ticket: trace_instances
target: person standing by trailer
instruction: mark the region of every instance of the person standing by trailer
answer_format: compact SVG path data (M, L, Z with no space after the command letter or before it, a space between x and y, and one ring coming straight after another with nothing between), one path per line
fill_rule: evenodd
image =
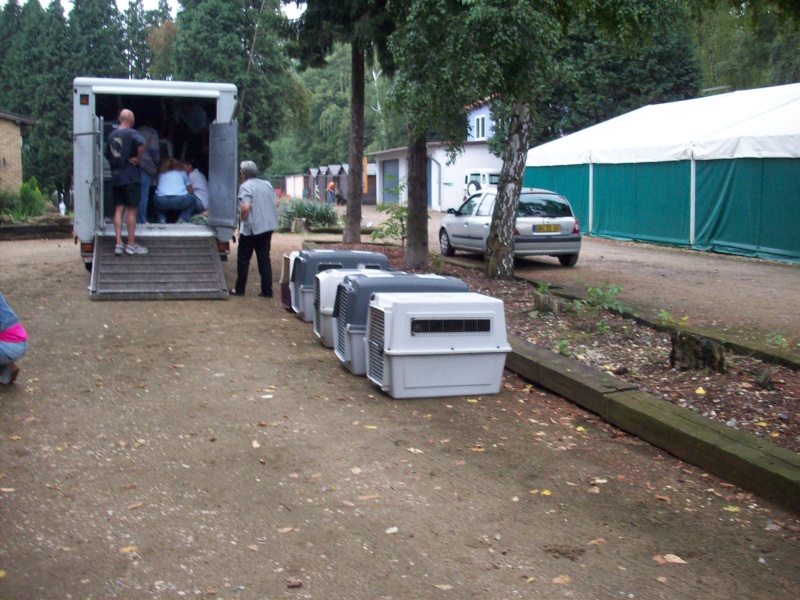
M256 255L259 274L261 278L261 291L258 296L271 298L273 294L272 287L272 272L270 260L271 235L278 225L278 215L274 189L268 181L257 178L258 172L256 164L252 161L243 161L240 165L240 177L242 181L238 195L240 215L240 231L237 255L237 280L234 288L229 295L244 296L248 277L249 265L254 251Z
M151 188L155 189L155 185L157 178L157 170L160 160L159 140L158 133L148 122L144 122L142 125L136 128L137 132L142 136L145 141L145 151L141 158L139 166L141 170L141 197L137 212L137 224L143 224L147 223L147 214Z
M112 190L115 209L113 220L116 237L115 254L147 254L147 248L138 245L135 240L135 233L138 206L141 198L141 172L139 162L146 149L145 139L133 128L135 121L133 111L123 108L118 116L119 126L108 135L105 152L111 168ZM122 236L122 227L123 213L126 213L127 235L127 244L123 247Z

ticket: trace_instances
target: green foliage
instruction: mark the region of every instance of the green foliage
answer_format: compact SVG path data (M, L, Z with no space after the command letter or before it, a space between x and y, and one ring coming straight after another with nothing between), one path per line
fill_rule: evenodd
M305 219L309 226L315 227L338 226L339 222L337 214L333 206L327 203L323 203L293 199L281 207L280 220L280 227L285 228L289 228L293 220L298 219Z
M549 294L550 292L550 287L551 287L549 282L536 282L536 287L537 291L541 294Z
M0 188L0 214L5 214L10 215L17 210L19 202L19 194L12 191L6 188Z
M657 314L657 319L658 323L664 326L686 325L689 319L689 316L684 316L676 321L671 314L671 313L664 309L660 309Z
M400 241L400 245L404 247L408 232L407 226L408 220L408 211L406 206L385 203L378 206L377 211L384 213L388 213L388 218L382 223L378 225L372 235L372 240L379 240L394 239Z
M617 298L618 294L622 291L622 286L618 284L613 285L608 281L606 281L598 287L587 286L585 301L588 306L608 310L622 311L625 307Z
M445 264L443 258L440 253L433 252L429 252L429 261L428 259L429 266L432 272L437 273L442 273Z
M235 83L239 91L238 119L239 123L239 156L255 161L262 171L267 171L271 163L269 143L277 138L287 114L290 98L286 95L294 89L290 64L284 44L277 36L283 22L279 0L267 0L262 3L253 3L246 0L194 0L181 14L174 52L174 77L179 80L210 81L223 81Z
M775 332L770 333L766 340L766 344L778 347L782 349L788 349L788 343L786 339L782 334Z
M571 354L569 347L570 342L566 339L562 339L557 343L556 347L556 351L563 356L569 357Z
M609 333L611 330L611 328L605 319L602 319L596 323L595 331L599 335L603 335Z
M19 206L18 210L21 217L40 216L44 211L46 200L39 189L36 178L31 178L21 186L19 194Z

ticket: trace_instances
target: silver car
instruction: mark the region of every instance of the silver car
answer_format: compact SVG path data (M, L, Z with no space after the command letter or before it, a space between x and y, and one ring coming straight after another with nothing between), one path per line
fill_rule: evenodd
M518 211L514 233L514 256L553 256L558 258L562 266L573 267L577 262L581 246L581 236L578 222L567 199L554 192L538 189L523 189L520 195ZM451 256L458 250L485 254L497 190L487 189L469 196L458 210L449 209L442 220L439 235L441 253L445 256Z

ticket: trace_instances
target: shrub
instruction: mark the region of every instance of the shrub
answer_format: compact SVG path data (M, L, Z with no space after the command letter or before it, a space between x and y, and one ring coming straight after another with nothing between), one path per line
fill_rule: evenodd
M11 214L18 210L19 194L3 187L0 191L0 214Z
M45 208L46 200L39 189L38 182L34 176L21 186L19 194L19 212L22 217L40 216L43 212Z
M338 217L332 205L323 203L294 199L283 205L281 213L279 226L283 228L290 228L293 220L298 219L305 219L308 225L313 227L334 226L338 226L339 222Z
M392 239L399 240L401 246L405 247L405 241L407 237L407 207L395 204L386 203L378 206L377 211L389 214L388 218L376 227L371 236L373 240L381 240Z

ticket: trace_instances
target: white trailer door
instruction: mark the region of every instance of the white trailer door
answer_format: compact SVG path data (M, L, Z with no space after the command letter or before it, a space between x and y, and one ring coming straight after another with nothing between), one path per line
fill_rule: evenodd
M214 123L209 127L209 225L213 227L235 229L237 221L237 210L238 136L238 123L234 121L229 123Z

